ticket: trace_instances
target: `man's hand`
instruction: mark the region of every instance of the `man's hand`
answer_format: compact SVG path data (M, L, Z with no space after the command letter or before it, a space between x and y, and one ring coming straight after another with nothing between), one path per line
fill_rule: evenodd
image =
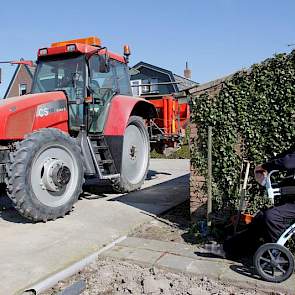
M255 176L255 180L261 185L264 185L265 179L265 178L267 175L267 170L263 169L261 165L257 165L259 166L256 166L254 172Z

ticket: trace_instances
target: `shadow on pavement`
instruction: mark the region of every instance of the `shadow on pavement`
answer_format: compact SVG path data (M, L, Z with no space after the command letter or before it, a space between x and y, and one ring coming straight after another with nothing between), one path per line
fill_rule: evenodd
M190 173L179 177L129 194L113 198L109 201L115 201L123 203L141 210L141 213L153 217L154 220L160 222L163 226L162 230L153 225L147 226L145 227L146 233L138 233L141 237L155 239L160 233L165 234L164 241L176 241L180 237L186 242L190 244L197 244L197 239L195 235L191 230L190 206L189 193L189 183Z
M15 223L20 223L24 224L31 223L35 223L23 217L13 208L8 208L10 209L5 209L4 211L0 211L0 218L2 218L4 220Z
M189 174L186 175L140 190L116 197L117 194L109 187L92 188L86 185L83 194L79 197L91 201L98 199L105 199L110 197L109 193L114 194L108 201L117 201L144 211L143 214L153 214L158 215L176 206L189 198ZM13 223L35 223L21 216L14 208L9 198L5 196L0 196L0 218ZM155 176L160 174L171 175L171 173L159 172L150 169L147 180L151 179Z
M232 265L231 264L230 269L239 274L244 276L259 280L263 280L255 273L254 266L244 265Z
M170 173L164 172L160 172L153 170L149 170L147 174L146 180L150 180L157 176L158 175L173 175Z
M198 256L204 258L221 258L221 257L212 253L209 253L196 251L196 252L193 253L197 255L195 256Z
M14 207L12 202L10 198L5 194L1 194L0 197L0 211L1 211L12 208Z
M152 186L117 197L108 200L114 202L114 201L121 202L125 204L142 210L146 213L157 215L162 214L168 210L186 201L189 197L189 173L187 174Z
M28 220L23 217L15 210L12 202L7 195L3 194L0 197L0 218L1 218L7 221L15 223L23 223L23 224L27 223L31 223L32 222Z

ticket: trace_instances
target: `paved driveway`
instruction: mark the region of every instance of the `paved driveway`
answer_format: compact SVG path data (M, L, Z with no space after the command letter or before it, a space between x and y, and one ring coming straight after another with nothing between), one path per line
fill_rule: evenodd
M79 201L70 215L52 222L32 224L20 217L15 211L11 210L1 213L0 224L1 241L0 246L0 295L14 294L83 258L96 251L103 246L120 237L127 234L139 225L152 219L152 214L158 214L182 202L189 197L189 160L152 160L147 180L142 190L125 195L114 195L90 196Z

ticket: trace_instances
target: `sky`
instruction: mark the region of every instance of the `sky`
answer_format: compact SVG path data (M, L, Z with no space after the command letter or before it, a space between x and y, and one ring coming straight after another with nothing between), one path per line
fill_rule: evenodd
M183 75L186 60L192 72L192 80L203 83L234 72L242 68L246 68L271 56L276 53L290 52L295 46L287 46L295 43L295 0L289 0L173 0L152 0L146 1L124 0L103 1L95 0L82 1L54 0L49 1L21 0L17 1L2 1L0 15L0 61L15 60L20 58L36 60L36 55L38 48L47 47L53 42L90 36L97 36L101 38L103 45L108 47L109 52L123 53L123 44L129 44L131 48L130 66L142 61L170 70L176 74ZM2 82L0 86L0 97L3 97L15 68L10 65L0 65L2 69Z

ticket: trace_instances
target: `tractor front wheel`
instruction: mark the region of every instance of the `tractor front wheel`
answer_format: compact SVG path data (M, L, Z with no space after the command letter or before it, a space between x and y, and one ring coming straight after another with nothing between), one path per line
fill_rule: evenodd
M53 220L64 215L70 211L82 192L82 187L84 180L84 172L81 154L79 147L74 139L58 130L53 128L42 129L30 134L22 141L17 144L17 148L11 155L11 163L9 166L7 180L6 179L8 195L21 215L33 221L42 221Z
M144 121L141 117L137 116L130 116L125 132L124 136L122 158L122 163L120 185L120 190L123 192L128 192L133 191L139 189L142 185L146 177L148 170L149 166L150 150L149 137Z

